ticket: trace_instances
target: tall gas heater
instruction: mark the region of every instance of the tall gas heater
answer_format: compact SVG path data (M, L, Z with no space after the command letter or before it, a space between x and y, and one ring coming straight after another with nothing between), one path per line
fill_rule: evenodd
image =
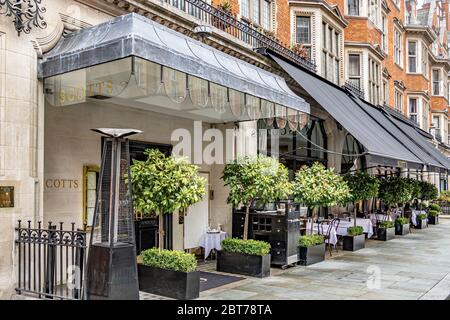
M139 295L133 215L133 209L130 179L125 178L130 175L129 141L125 138L142 132L134 129L119 129L101 128L92 130L105 136L103 144L101 169L97 189L97 193L91 235L85 278L85 297L89 300L105 299L110 300L139 300Z

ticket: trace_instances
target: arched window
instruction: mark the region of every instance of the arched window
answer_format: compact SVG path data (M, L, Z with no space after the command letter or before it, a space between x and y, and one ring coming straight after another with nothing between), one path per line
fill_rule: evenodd
M346 173L350 171L361 169L364 167L364 157L359 155L364 151L361 145L351 134L347 134L344 143L342 154L341 169L341 173Z

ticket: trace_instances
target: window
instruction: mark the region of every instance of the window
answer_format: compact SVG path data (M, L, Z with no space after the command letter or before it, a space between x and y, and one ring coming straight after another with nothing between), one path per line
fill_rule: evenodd
M435 136L440 134L440 117L438 116L433 116L432 120L432 124L434 128L433 127L434 131L434 134Z
M350 83L357 87L361 89L361 76L360 59L360 55L358 54L349 54L349 65L348 69L349 79Z
M310 44L311 42L310 17L308 16L297 16L296 19L296 42L304 45L306 44Z
M422 43L421 58L421 63L422 73L427 79L428 77L428 50L424 43Z
M260 25L266 30L271 30L271 20L272 2L269 0L241 0L240 6L241 8L241 13L242 17L246 18L258 25Z
M340 33L332 26L325 22L322 22L322 48L322 76L333 82L339 84L340 76L339 77L340 54Z
M270 10L271 12L270 8L271 6L270 1L264 0L263 2L263 6L262 25L264 29L269 30L270 28L270 15L271 17Z
M380 65L374 60L370 58L369 59L369 100L372 104L377 105L379 104L380 100L379 101L380 93Z
M380 8L378 2L380 0L368 0L368 18L376 25L380 24L379 23L379 16Z
M359 0L348 0L348 15L352 15L359 16Z
M400 91L396 90L395 93L394 109L398 112L403 113L403 95Z
M383 79L383 105L389 105L389 84L387 79Z
M418 104L417 106L418 101L417 98L409 98L409 104L408 108L409 118L413 121L417 123L418 123Z
M433 95L440 95L440 70L436 69L433 69L432 74L432 82L433 90L432 88Z
M381 46L383 51L386 52L388 51L387 42L387 19L386 15L383 15L382 18L382 26L381 24L382 30L382 41Z
M428 101L424 100L422 100L422 104L423 104L421 129L422 129L428 132L429 120L429 114L430 110Z
M415 73L417 72L417 42L415 41L408 41L408 72Z
M401 32L397 29L395 29L394 34L394 62L400 66L402 66L402 36Z

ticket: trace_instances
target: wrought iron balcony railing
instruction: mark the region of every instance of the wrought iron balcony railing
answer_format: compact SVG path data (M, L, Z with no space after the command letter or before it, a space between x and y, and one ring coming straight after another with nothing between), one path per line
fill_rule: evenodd
M283 44L271 34L259 30L245 21L240 21L230 13L221 10L209 4L202 0L163 0L167 3L195 17L204 23L215 27L250 45L255 49L260 48L267 48L287 59L313 72L316 72L316 65L313 60L307 59L301 56Z
M360 98L363 99L364 99L364 90L361 89L359 85L356 84L349 80L347 80L344 85L343 87L351 91Z

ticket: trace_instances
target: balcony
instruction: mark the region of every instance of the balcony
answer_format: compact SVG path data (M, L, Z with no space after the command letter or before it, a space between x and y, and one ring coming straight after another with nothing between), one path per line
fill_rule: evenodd
M344 85L343 87L356 95L361 99L364 99L364 91L358 84L351 81L352 80L347 80Z
M202 21L202 23L215 27L248 44L254 49L264 48L270 50L284 58L312 72L316 72L316 66L313 60L303 57L283 44L270 32L264 32L261 28L257 28L246 22L238 20L235 16L228 12L216 8L202 0L162 0L166 3L181 10L190 15Z

